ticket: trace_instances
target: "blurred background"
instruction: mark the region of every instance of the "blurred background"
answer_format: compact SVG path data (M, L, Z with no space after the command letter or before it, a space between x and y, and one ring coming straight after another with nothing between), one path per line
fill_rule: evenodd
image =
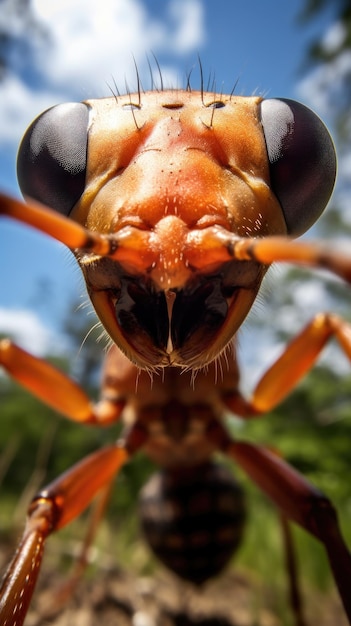
M349 0L293 0L289 2L250 0L100 0L0 0L0 189L19 198L16 180L16 151L27 125L43 110L56 103L108 96L116 84L121 93L137 89L136 63L144 90L151 87L149 60L158 76L153 57L157 58L165 87L185 87L189 73L193 90L200 88L199 55L206 80L215 81L216 92L230 93L234 86L237 94L295 98L310 106L328 125L334 137L339 157L338 183L327 211L307 237L331 239L331 246L347 244L351 228L350 194L351 180L351 9ZM87 306L83 282L69 252L56 242L17 223L2 218L0 232L0 335L13 337L22 347L53 361L80 381L94 398L97 392L100 365L105 345L96 342L100 331L89 333L96 320ZM334 500L340 514L344 531L351 545L350 433L351 426L349 365L338 346L329 346L317 366L284 405L267 418L242 426L233 421L231 427L242 436L280 449L284 456ZM27 500L39 485L60 473L86 453L116 436L116 429L100 431L75 426L57 417L1 374L0 473L1 488L0 531L5 540L21 525ZM258 301L239 337L244 389L250 391L267 364L273 361L286 342L318 310L334 310L350 319L348 287L326 273L282 267L272 269ZM270 580L268 595L258 591L252 623L265 623L257 607L268 606L280 623L289 624L282 597L284 571L277 518L270 505L243 476L251 513L246 540L232 569L249 575L261 591ZM154 572L149 555L140 547L133 508L140 487L150 469L141 458L123 472L113 495L108 522L113 528L117 519L116 561L127 563L136 574ZM314 611L332 615L330 623L335 624L334 594L323 552L315 542L297 530L298 549L303 556L303 576Z

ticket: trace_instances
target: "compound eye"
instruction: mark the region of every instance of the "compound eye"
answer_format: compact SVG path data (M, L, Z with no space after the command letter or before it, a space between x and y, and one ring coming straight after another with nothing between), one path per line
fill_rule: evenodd
M24 196L28 196L63 214L68 215L84 191L86 175L89 117L89 107L83 103L67 103L58 105L46 111L34 120L26 132L20 145L17 160L17 174L20 187Z
M326 206L333 190L336 173L336 158L334 146L328 131L318 116L305 106L295 101L287 99L268 99L261 102L261 118L267 149L270 169L271 187L278 199L283 210L289 235L297 236L308 230L319 217Z

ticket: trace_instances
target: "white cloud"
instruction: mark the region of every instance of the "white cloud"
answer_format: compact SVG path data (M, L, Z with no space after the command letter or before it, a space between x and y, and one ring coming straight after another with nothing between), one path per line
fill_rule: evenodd
M9 337L24 349L37 356L44 356L49 353L58 353L57 347L58 343L54 338L53 332L44 325L36 314L31 311L22 309L0 309L0 333ZM59 348L63 349L62 340Z
M337 51L343 44L347 36L347 30L345 26L341 21L336 21L338 22L333 23L326 33L322 40L321 44L324 50L328 53L332 53Z
M0 95L0 135L2 147L7 144L12 142L20 137L29 123L43 110L56 103L55 95L46 89L34 93L19 77L14 74L8 74L1 84Z
M8 18L8 27L15 36L27 37L26 45L30 51L29 60L22 54L13 55L12 62L16 64L16 73L8 72L0 87L0 140L2 144L9 143L16 144L29 122L44 109L60 101L78 100L109 95L108 84L113 85L115 81L120 90L124 92L126 79L131 90L137 87L134 58L137 64L143 84L148 88L149 72L146 56L152 51L156 54L171 53L175 59L174 66L161 67L166 86L175 81L179 87L177 60L183 55L198 51L205 39L203 13L201 0L187 0L164 2L162 18L148 11L147 5L140 0L105 0L101 3L94 0L33 0L32 6L36 22L41 26L45 35L34 37L30 31L28 37L24 27L13 13L10 0L5 0L2 9L3 19ZM31 72L35 73L35 87L32 86ZM182 67L182 76L186 68Z
M91 0L77 0L74 4L69 0L54 0L50 2L43 0L35 0L34 9L50 35L51 44L49 52L42 60L41 68L48 81L56 89L60 86L64 89L70 88L74 91L78 88L89 91L93 89L106 90L104 82L113 75L117 81L132 69L133 62L132 53L137 58L152 46L159 47L163 34L161 25L149 18L142 4L136 0L104 0L104 4Z
M171 1L165 14L169 19L162 19L149 14L144 3L139 0L104 0L103 4L92 0L77 0L73 3L69 0L34 0L33 7L38 18L49 34L50 46L47 50L47 54L40 58L41 70L49 83L57 90L60 85L64 89L101 90L106 94L106 83L113 76L120 88L124 88L125 78L135 77L134 57L142 73L148 71L145 55L151 51L158 52L175 52L179 55L198 50L204 40L204 24L201 0L183 0ZM40 48L36 53L41 54L44 49Z
M181 53L186 53L190 51L195 50L204 43L205 35L203 28L203 6L201 2L197 0L174 0L170 3L169 10L170 16L175 20L178 25L178 31L176 28L173 40L173 47L176 52Z

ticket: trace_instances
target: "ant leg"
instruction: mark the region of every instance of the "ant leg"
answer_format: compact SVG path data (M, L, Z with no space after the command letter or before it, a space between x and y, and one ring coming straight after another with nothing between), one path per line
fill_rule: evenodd
M98 403L94 406L79 385L46 361L30 354L7 339L2 339L0 343L0 364L13 378L34 395L52 408L74 421L84 423L106 425L117 420L124 406L124 401L109 402L105 400Z
M187 261L193 268L204 270L204 258L207 265L223 263L233 260L242 261L253 261L268 266L276 262L286 262L311 267L326 269L339 276L348 282L351 282L351 257L322 243L293 240L289 237L271 236L260 238L241 238L221 227L217 226L199 230L192 230L188 238L188 249L186 255Z
M339 526L336 512L330 501L293 468L278 456L269 450L250 443L232 441L224 448L224 452L238 463L261 489L268 495L287 518L295 522L322 542L326 550L334 576L348 619L351 625L351 596L350 591L351 569L351 556L342 536Z
M111 257L121 262L132 261L133 265L141 271L145 271L145 267L151 267L157 257L149 244L149 234L136 228L131 228L120 238L113 235L105 235L95 231L88 230L80 224L67 217L32 199L28 199L26 203L8 196L0 192L0 215L6 216L28 225L48 235L67 246L72 251L81 253L92 254Z
M123 448L116 445L107 447L88 456L42 490L32 502L28 511L28 517L22 538L13 559L6 572L0 590L0 623L4 626L22 626L35 586L42 560L45 540L51 533L63 527L82 513L99 491L109 484L122 465L127 459L129 453Z
M290 525L288 520L282 512L279 517L282 534L287 573L288 577L290 604L292 611L295 617L296 626L307 626L304 616L302 596L299 581L298 567L295 548Z
M88 231L81 225L34 200L30 200L27 204L0 192L0 215L6 216L19 221L32 227L50 236L59 241L71 249L81 249L102 254L106 253L110 246L108 240L98 233Z
M234 258L242 260L254 260L266 264L270 264L276 262L286 262L325 269L327 269L347 281L351 283L351 260L349 256L322 243L317 243L305 241L297 241L284 237L277 237L273 236L260 239L246 240L242 238L238 243L234 242L230 251Z
M247 402L238 391L231 392L224 396L223 400L230 410L243 417L253 417L270 411L282 401L293 389L304 375L310 370L329 339L334 336L351 361L351 325L335 314L320 313L291 341L282 354L265 373L257 385L251 397Z
M93 543L101 521L104 515L109 499L114 478L104 487L100 491L94 500L93 507L89 519L88 527L77 557L75 557L73 567L67 578L53 590L48 591L44 599L43 609L45 617L50 617L64 605L73 595L85 571L89 564L89 552Z

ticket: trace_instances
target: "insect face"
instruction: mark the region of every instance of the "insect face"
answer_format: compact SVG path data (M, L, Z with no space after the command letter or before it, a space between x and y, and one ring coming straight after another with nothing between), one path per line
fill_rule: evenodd
M132 361L143 367L176 365L197 368L213 360L227 345L246 316L256 296L267 267L253 260L233 261L228 234L237 238L298 234L310 226L322 211L332 190L335 173L335 157L329 134L316 116L303 106L289 101L224 96L219 103L211 94L177 91L166 91L88 101L84 103L54 107L37 119L26 133L19 153L18 172L23 192L66 214L89 229L111 237L118 252L118 260L77 253L91 299L106 330ZM38 170L44 171L43 178L38 177Z

